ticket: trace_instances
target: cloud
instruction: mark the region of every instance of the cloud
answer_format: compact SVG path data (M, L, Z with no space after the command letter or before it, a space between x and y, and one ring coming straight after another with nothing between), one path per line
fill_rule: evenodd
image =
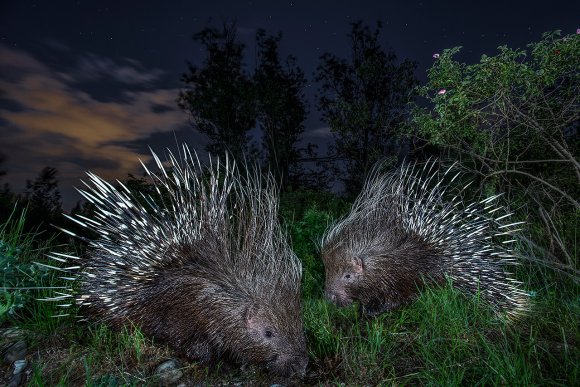
M75 77L79 80L87 80L112 79L118 82L128 84L139 84L150 83L158 79L164 72L158 69L146 70L142 64L134 59L125 58L118 61L88 53L79 59L78 68L75 72Z
M47 68L31 56L22 51L12 49L4 45L0 44L0 68L2 68L4 76L12 75L5 72L6 71L13 73L18 70L22 73L29 73L33 72L47 74Z
M89 169L107 179L123 178L129 173L138 173L141 169L138 162L139 157L145 162L151 157L146 150L137 154L135 143L143 144L162 133L173 136L173 132L187 127L187 116L175 105L178 89L159 89L143 91L129 91L119 86L122 97L119 101L102 102L75 86L76 78L55 71L26 52L0 45L0 128L2 141L0 152L9 157L2 169L7 169L11 185L18 178L21 188L25 179L33 179L44 166L49 165L57 168L60 172L60 187L63 192L63 187L78 185L78 179ZM152 72L132 73L132 70L122 70L118 70L111 75L115 78L123 74L124 80L153 79ZM102 60L95 68L113 68L112 61ZM148 144L155 149L155 144Z
M65 53L70 51L70 48L65 44L59 40L53 38L47 37L45 38L41 38L40 40L48 47L56 51L60 51L61 53Z

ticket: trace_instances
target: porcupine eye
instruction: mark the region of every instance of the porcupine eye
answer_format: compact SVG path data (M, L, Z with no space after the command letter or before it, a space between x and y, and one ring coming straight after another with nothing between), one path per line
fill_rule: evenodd
M272 330L270 329L266 329L264 333L264 336L269 339L271 339L274 335Z

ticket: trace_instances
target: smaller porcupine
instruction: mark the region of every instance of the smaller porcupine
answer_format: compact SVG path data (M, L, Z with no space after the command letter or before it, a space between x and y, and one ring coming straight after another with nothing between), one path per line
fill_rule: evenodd
M512 235L521 222L507 223L508 215L503 207L493 204L500 194L475 203L464 204L461 198L462 189L451 194L453 183L460 174L453 165L442 174L438 172L436 161L428 161L422 169L417 164L404 166L392 173L384 172L384 165L379 163L372 172L348 215L326 230L322 240L321 249L326 275L325 294L331 302L343 307L359 300L365 313L372 315L395 309L416 299L424 283L442 284L448 276L453 286L469 294L479 293L501 316L516 317L527 308L528 300L526 294L505 270L507 265L515 263L515 258L508 246L514 239L499 241L503 237Z
M141 195L148 205L144 207L120 181L121 191L92 173L88 173L92 185L84 183L89 189L79 191L96 209L93 219L78 215L69 218L84 227L97 233L99 238L89 241L90 250L87 259L55 253L50 257L59 261L78 260L81 264L62 269L73 274L64 278L80 281L79 290L60 293L53 300L73 299L93 319L104 321L115 327L128 323L137 325L148 336L169 344L192 360L212 363L219 358L260 365L276 374L287 376L304 374L308 361L301 316L300 288L301 264L286 242L277 218L277 205L276 187L271 176L263 178L257 169L243 173L226 157L224 162L217 161L204 168L197 157L185 146L179 160L170 152L168 173L158 157L152 152L160 172L152 173L143 165L160 197L166 197L162 205L155 204L151 197Z

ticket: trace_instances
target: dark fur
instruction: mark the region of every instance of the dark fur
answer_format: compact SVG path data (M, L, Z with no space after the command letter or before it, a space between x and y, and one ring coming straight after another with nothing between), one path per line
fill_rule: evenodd
M445 277L442 272L443 261L436 250L416 235L402 232L401 228L393 228L385 231L381 245L362 250L358 254L354 254L344 245L323 251L322 255L326 272L326 297L340 306L345 306L356 300L360 302L364 308L365 313L372 315L379 314L407 304L415 300L425 283L442 283ZM351 256L358 257L358 263L346 258ZM352 275L350 280L343 278L348 274ZM347 297L336 296L341 292Z

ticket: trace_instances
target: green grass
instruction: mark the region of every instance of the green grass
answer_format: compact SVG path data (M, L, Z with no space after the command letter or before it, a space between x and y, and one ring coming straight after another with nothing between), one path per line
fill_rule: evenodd
M34 362L31 384L36 386L47 385L76 385L83 384L89 386L124 385L140 385L149 379L150 369L160 357L167 355L166 349L154 346L151 340L146 339L138 329L124 329L119 332L114 332L105 325L92 325L81 327L64 327L59 334L64 334L65 339L59 340L55 337L44 337L44 342L37 343L39 358ZM49 351L53 356L46 359L44 351Z
M408 307L373 318L359 316L356 307L337 309L320 300L305 300L304 315L310 357L314 365L320 368L319 377L332 381L357 384L368 383L390 383L438 385L532 385L536 384L573 385L579 382L580 353L578 347L580 336L577 305L566 305L553 298L539 300L531 315L514 323L507 323L492 313L489 308L474 297L469 299L450 286L440 289L425 290L417 301Z
M29 323L36 329L44 330L42 325L46 324L46 329L52 329L54 324L49 317L58 313L55 303L37 303L37 299L51 295L51 290L46 288L57 286L62 286L62 281L58 280L56 272L39 266L34 262L43 262L47 261L45 254L58 248L52 238L41 239L38 234L24 232L26 210L20 214L13 213L6 223L0 226L0 269L2 273L0 280L0 290L4 302L0 301L2 305L0 313L0 323L5 319L10 319L24 325Z
M578 385L580 381L580 288L565 277L530 263L519 267L518 277L526 282L526 289L534 289L533 306L530 315L510 324L500 319L476 297L468 298L449 285L424 290L416 302L403 308L372 318L360 315L357 305L339 309L322 299L323 271L316 244L328 223L336 214L331 210L311 207L285 218L294 249L305 265L303 315L310 362L308 374L302 382L306 384L392 385ZM145 337L135 326L115 331L102 324L79 323L73 318L51 318L62 312L54 303L37 301L43 294L34 289L20 292L21 307L14 309L12 300L2 299L14 312L4 314L3 327L16 326L22 330L29 345L29 358L32 362L32 372L27 382L31 386L68 386L159 385L154 373L156 365L177 354ZM57 277L31 267L32 262L42 261L47 245L34 243L34 235L22 235L20 220L0 229L12 275L4 277L5 283L28 284L32 280L43 286L61 286ZM260 372L239 371L239 367L217 366L213 368L188 363L182 358L184 382L204 381L210 384L246 382L261 384L270 383L273 378ZM17 291L11 288L10 297L16 298Z

